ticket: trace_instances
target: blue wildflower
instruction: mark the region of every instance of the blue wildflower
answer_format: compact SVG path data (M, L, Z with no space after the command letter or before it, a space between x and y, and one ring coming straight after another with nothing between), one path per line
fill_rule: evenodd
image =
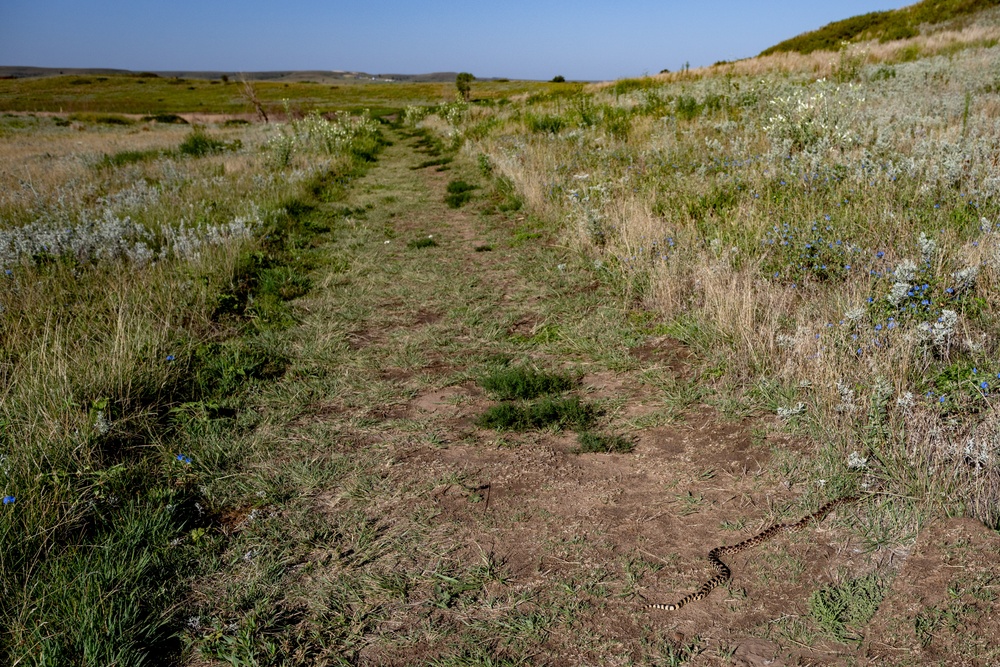
M5 495L2 500L2 504L6 505L15 503L16 499L15 496L11 495Z
M984 380L980 384L980 388L984 390L988 390L989 386L988 382Z
M189 457L183 454L179 454L176 456L176 460L183 463L187 464L191 464L193 460Z
M166 359L169 363L170 362L174 361L175 358L174 355L167 355Z
M884 257L885 255L884 251L881 251L881 250L876 253L876 257L880 259Z

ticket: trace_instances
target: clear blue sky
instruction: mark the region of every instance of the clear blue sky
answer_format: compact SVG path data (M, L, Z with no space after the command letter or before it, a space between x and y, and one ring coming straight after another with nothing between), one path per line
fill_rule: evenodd
M392 0L246 0L241 2L197 0L0 0L0 65L56 67L107 67L137 70L203 70L248 71L300 69L353 70L375 73L420 73L438 71L470 71L476 76L547 79L559 73L569 79L611 79L677 69L689 61L692 67L751 56L778 41L852 15L912 4L913 0L761 1L747 0L623 0L600 2L589 0L427 0L423 2Z

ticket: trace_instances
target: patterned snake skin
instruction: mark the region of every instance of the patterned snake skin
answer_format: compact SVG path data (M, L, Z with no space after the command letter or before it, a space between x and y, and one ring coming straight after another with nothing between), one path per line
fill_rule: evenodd
M734 554L754 547L772 538L781 532L795 532L801 530L814 520L821 521L827 514L840 505L849 504L858 500L859 496L855 495L840 498L829 502L820 507L817 511L792 524L775 524L758 534L735 545L716 547L709 552L708 557L711 564L717 570L717 574L708 580L696 591L687 595L674 604L655 603L646 605L645 609L653 609L674 611L691 602L705 598L713 589L730 579L732 575L730 568L721 560L720 556L728 554Z

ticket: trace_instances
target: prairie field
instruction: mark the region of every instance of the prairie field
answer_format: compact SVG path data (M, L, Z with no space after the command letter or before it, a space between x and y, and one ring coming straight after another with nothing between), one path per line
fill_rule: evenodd
M0 596L0 663L14 665L895 665L996 664L1000 528L1000 57L994 14L947 31L800 55L783 54L603 85L475 81L469 103L444 84L255 84L272 122L260 122L234 84L114 77L0 80ZM705 558L711 548L741 543L780 523L761 544L723 555L733 577L677 610L649 609L679 601L717 573Z

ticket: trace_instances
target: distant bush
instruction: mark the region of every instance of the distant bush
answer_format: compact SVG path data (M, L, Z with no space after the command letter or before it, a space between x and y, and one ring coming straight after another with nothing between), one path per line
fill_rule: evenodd
M226 127L246 126L250 124L248 120L237 118L231 118L233 119L228 119L222 124Z
M141 118L145 122L155 122L165 124L189 124L183 117L174 114L160 113L162 114L148 115Z
M128 126L133 124L132 120L124 116L113 114L76 113L70 115L69 119L74 121L99 124Z
M200 127L196 127L181 144L178 148L182 154L198 157L216 153L222 152L231 147L227 143L211 137Z
M563 83L565 82L565 78L561 75L557 75L550 81L553 83Z

